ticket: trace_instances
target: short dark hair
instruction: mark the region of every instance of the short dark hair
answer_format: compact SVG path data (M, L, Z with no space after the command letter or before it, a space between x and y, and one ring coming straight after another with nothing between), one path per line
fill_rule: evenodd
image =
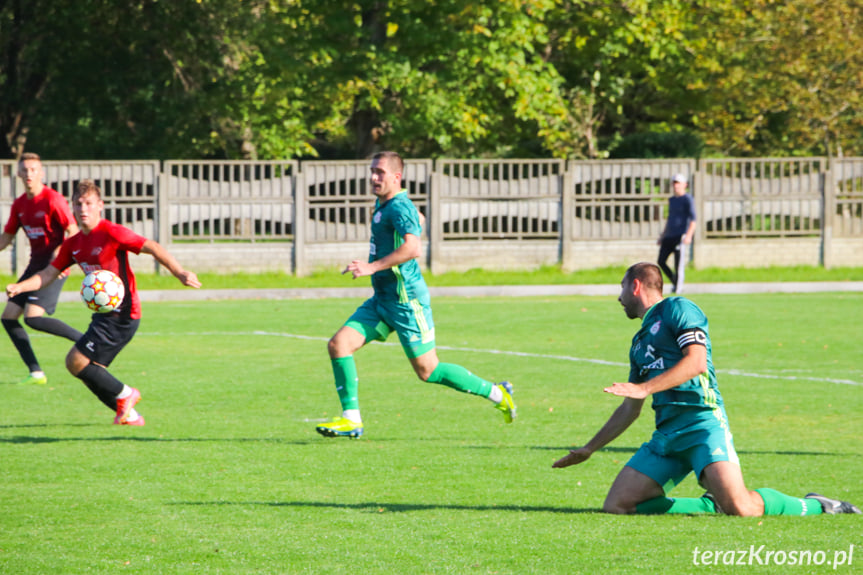
M373 160L380 159L386 159L392 166L396 168L399 173L403 173L404 168L404 164L403 160L400 155L396 152L392 151L382 151L374 154L372 158Z
M89 179L80 180L73 193L72 198L73 202L75 199L90 193L94 193L101 200L101 191L94 181Z
M41 157L37 154L32 152L26 152L28 153L23 153L20 157L18 161L19 164L23 163L24 161L31 160L41 161Z
M625 273L624 280L633 280L638 279L647 289L656 290L661 294L663 290L663 278L662 273L658 265L650 262L640 262L629 267Z

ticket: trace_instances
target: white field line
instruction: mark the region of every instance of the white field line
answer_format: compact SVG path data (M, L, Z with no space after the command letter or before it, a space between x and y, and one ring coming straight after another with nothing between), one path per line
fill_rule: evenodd
M551 354L542 354L526 352L447 346L438 345L437 349L485 354L490 354L585 363L617 367L629 368L629 364L598 359ZM140 333L136 336L160 336L164 335L179 336L218 336L222 337L253 336L278 337L321 342L329 341L327 337L311 336L278 332L253 331L251 332L201 332L181 334ZM739 377L795 381L809 381L823 383L830 383L846 385L863 386L863 382L853 380L826 378L755 373L733 369L715 370L720 374L726 374ZM401 347L399 343L388 342L374 342L380 345Z

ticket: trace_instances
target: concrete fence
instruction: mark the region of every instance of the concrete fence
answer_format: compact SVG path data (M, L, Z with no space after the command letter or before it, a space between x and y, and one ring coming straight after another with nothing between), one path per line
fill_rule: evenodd
M424 265L436 273L472 269L526 269L558 264L569 271L655 259L656 241L664 227L672 174L687 174L699 219L691 256L696 267L718 267L784 265L863 266L863 158L761 158L753 159L695 160L691 159L598 161L420 159L407 161L403 180L410 197L426 217ZM46 183L68 197L79 179L92 178L103 188L107 217L165 245L191 270L223 272L279 270L299 274L367 257L373 199L368 187L369 161L168 161L45 161ZM13 198L23 190L12 161L0 163L0 218L5 224ZM29 254L26 239L20 233L12 249L0 253L0 269L9 274L23 271ZM152 259L135 264L140 271L154 270Z

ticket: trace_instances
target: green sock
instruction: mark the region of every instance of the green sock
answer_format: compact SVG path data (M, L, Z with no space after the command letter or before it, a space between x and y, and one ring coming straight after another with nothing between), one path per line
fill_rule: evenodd
M636 513L641 514L695 514L716 513L714 502L707 498L675 498L657 497L637 504L636 509Z
M358 376L355 362L353 356L348 356L331 360L337 390L340 402L343 410L354 409L359 409L358 398Z
M764 503L764 515L792 515L796 516L813 515L817 515L822 513L823 509L821 505L817 500L796 498L781 493L773 489L767 488L762 488L754 490L762 497Z
M487 398L491 392L492 388L494 384L479 377L473 374L465 368L455 364L439 363L435 369L429 377L427 381L433 383L439 383L462 392L478 395Z

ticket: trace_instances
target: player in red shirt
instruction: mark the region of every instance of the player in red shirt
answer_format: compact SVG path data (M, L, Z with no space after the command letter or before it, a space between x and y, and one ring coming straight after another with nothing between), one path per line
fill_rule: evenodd
M67 201L61 194L43 184L44 171L40 157L33 153L24 153L18 161L18 174L25 186L26 193L19 196L13 203L10 215L0 239L0 252L11 244L19 228L23 229L30 242L30 261L19 282L37 273L50 263L66 236L74 235L78 230ZM53 314L67 276L63 274L58 281L37 291L23 292L8 301L2 313L2 323L22 359L29 369L31 374L20 383L46 384L48 380L35 355L27 332L19 321L23 314L26 325L34 329L76 341L81 337L82 333L58 319L46 317Z
M129 264L129 252L151 254L159 264L165 267L186 286L197 288L201 286L195 273L185 270L166 249L156 242L139 235L120 225L102 219L103 203L99 187L92 180L83 180L78 185L72 197L73 210L81 231L65 241L53 262L35 275L21 282L7 286L7 294L12 297L22 292L48 285L59 277L64 270L76 263L87 273L101 269L110 270L119 276L125 284L126 297L118 309L110 313L94 313L87 331L70 350L66 358L66 365L71 374L82 380L93 393L107 406L116 412L114 424L142 426L145 419L133 408L141 397L139 391L120 382L106 369L115 357L131 340L138 328L141 312L134 275Z

